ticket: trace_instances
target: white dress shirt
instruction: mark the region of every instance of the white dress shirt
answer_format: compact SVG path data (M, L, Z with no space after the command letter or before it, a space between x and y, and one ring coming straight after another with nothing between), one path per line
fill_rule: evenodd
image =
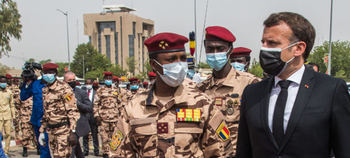
M93 91L95 90L91 89L90 90L90 95L89 93L89 89L87 89L86 92L87 92L89 96L88 96L90 101L92 102L93 100Z
M294 104L300 85L305 69L304 64L302 67L290 76L287 80L291 81L291 82L288 89L288 97L286 103L284 114L284 120L283 124L284 132L286 132L286 130ZM273 125L273 117L277 99L281 89L278 83L281 79L279 77L275 76L274 85L272 88L269 101L268 116L268 124L271 131L272 133Z

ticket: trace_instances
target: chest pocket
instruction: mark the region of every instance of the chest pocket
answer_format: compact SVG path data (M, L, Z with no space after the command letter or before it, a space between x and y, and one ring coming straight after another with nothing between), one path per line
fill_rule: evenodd
M46 102L45 109L47 113L54 112L59 112L57 111L65 112L65 110L64 106L56 106L59 104L63 104L63 99L58 95L50 95L46 97L44 101Z
M135 143L135 144L140 151L142 153L143 157L153 157L157 155L157 146L158 142L157 137L157 125L155 116L150 118L135 119L131 120L130 121L132 135L131 139L133 139Z
M203 127L201 127L201 123L199 122L177 122L176 124L175 122L175 127L174 131L175 135L175 154L181 154L185 155L189 153L197 153L201 151L198 148L198 143L201 136L203 132Z

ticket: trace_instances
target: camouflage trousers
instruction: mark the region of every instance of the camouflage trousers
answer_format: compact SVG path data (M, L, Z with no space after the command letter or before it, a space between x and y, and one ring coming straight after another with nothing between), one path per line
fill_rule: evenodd
M103 154L108 154L110 149L110 141L112 137L114 130L117 125L117 122L106 122L102 121L100 127L99 125L100 130L100 134L102 139L102 150Z
M68 143L68 137L71 131L67 125L63 125L65 126L60 126L62 127L52 129L48 128L47 131L49 139L49 145L50 153L53 158L65 158L70 157L70 156L72 152L72 148Z
M23 147L30 147L32 145L36 146L37 143L36 142L34 131L32 126L30 122L22 122L20 123L22 135L21 143Z
M18 111L16 109L15 114L15 118L13 119L13 123L15 130L15 139L17 140L21 140L20 133L19 135L20 128L20 124L19 117L20 119Z

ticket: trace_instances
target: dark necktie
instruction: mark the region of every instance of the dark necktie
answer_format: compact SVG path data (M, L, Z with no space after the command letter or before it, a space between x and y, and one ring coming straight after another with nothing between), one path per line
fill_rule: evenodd
M279 145L281 145L284 135L284 130L283 126L284 118L284 114L286 103L288 96L288 88L291 82L286 80L282 80L277 83L280 85L281 89L277 99L273 117L273 133L274 137L278 144Z

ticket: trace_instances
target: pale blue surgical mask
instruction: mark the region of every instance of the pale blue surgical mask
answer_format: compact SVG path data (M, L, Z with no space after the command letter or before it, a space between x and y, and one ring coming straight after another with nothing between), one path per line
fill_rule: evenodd
M46 82L50 84L54 82L56 79L55 74L43 74L42 79L46 81Z
M6 89L7 84L8 83L0 83L0 87L4 89L5 87Z
M220 52L218 53L206 53L206 60L209 65L209 66L217 71L221 70L225 65L228 61L227 56L227 52Z
M163 69L163 74L161 74L157 71L158 74L165 83L171 87L176 87L180 85L184 80L186 76L188 70L188 66L187 62L178 62L169 64L165 64L161 65L160 63L155 60L154 60L156 63L160 65Z
M112 80L106 80L104 81L105 85L109 86L112 85Z
M130 88L130 90L138 90L139 88L139 86L137 85L131 85Z
M187 73L187 77L191 79L192 79L195 73L196 72L192 69L189 69Z
M236 70L244 72L246 72L246 68L245 70L246 65L238 62L235 62L231 63L232 67Z

